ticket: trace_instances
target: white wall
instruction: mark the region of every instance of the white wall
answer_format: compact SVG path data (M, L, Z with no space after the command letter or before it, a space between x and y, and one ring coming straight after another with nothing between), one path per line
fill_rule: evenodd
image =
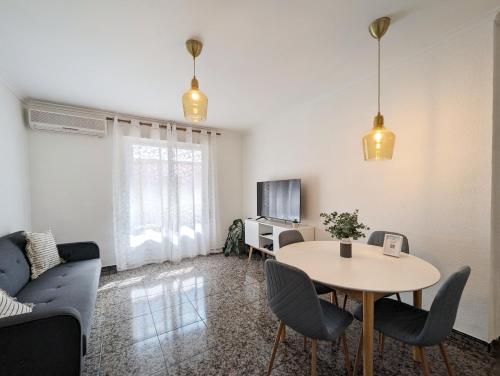
M472 274L463 297L455 328L481 339L488 339L490 252L491 172L493 20L489 19L469 26L466 30L440 40L438 44L397 66L382 70L382 110L388 127L397 134L394 160L386 162L363 162L361 138L371 128L376 109L376 75L368 80L358 81L342 92L311 99L309 102L287 108L252 131L246 137L244 163L244 215L256 215L255 181L298 177L303 179L303 221L318 226L317 238L327 239L327 234L322 230L319 213L324 211L360 209L361 219L373 229L385 229L405 233L409 238L412 253L429 261L438 267L444 278L464 264L472 266ZM427 308L436 291L436 287L424 291L424 304Z
M115 265L113 246L112 179L112 138L109 134L104 139L75 135L49 133L30 131L30 152L32 187L32 221L34 231L41 231L51 227L58 242L93 240L97 242L101 248L103 265ZM239 133L225 131L218 139L218 154L219 189L222 229L221 233L225 236L227 228L233 219L241 217L242 206L241 147L242 142Z
M0 236L19 230L31 230L30 209L29 176L27 131L25 128L21 103L15 95L0 81L0 199Z

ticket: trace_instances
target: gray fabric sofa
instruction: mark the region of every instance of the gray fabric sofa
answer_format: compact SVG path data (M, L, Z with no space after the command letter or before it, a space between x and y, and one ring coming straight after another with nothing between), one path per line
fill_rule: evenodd
M30 280L30 268L25 253L26 241L22 230L0 238L0 287L22 302L35 303L34 312L0 319L0 374L5 375L80 375L92 321L101 267L99 249L96 243L90 242L59 244L58 249L60 255L66 262L47 271L35 280Z

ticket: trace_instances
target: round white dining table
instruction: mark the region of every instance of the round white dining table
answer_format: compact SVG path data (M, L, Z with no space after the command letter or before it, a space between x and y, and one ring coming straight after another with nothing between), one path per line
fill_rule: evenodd
M383 255L383 248L361 243L352 243L352 258L341 258L340 253L340 241L310 241L292 244L279 249L275 253L276 259L280 262L296 267L306 272L311 279L331 287L347 295L351 298L363 303L363 365L364 375L373 375L373 337L374 315L374 302L390 293L407 292L413 292L413 305L421 309L422 301L422 289L432 286L440 280L440 272L430 263L413 255L402 253L399 258Z

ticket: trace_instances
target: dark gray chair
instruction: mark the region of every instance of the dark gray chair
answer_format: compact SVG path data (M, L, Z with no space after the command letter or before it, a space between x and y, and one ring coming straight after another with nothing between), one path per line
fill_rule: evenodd
M424 375L429 375L429 370L423 347L439 345L449 376L453 374L443 342L452 331L462 293L470 274L471 268L467 266L460 269L449 277L441 287L436 295L429 311L416 308L410 305L386 298L376 301L374 309L374 328L385 335L410 345L417 347L418 354L423 368ZM363 321L363 306L358 306L353 313L357 320ZM362 346L362 337L361 335L356 359L354 373L356 370Z
M367 244L376 246L383 247L386 234L397 235L403 237L403 241L401 249L402 252L409 254L409 245L408 238L404 235L399 233L387 231L374 231L370 236L367 242ZM399 293L396 293L397 300L401 303L401 297ZM344 301L344 309L345 307L345 299Z
M270 308L280 321L278 332L274 344L267 374L270 375L278 346L281 341L284 328L288 326L304 336L306 345L306 338L312 338L312 353L311 374L316 376L317 350L317 340L335 341L342 337L345 366L350 376L350 370L349 357L345 335L345 331L354 319L350 313L327 301L318 298L313 283L306 273L299 269L270 259L266 261L265 266L268 304Z
M279 233L279 247L281 248L294 243L304 242L304 238L300 232L296 230L287 230ZM337 298L335 290L331 288L320 283L314 282L314 286L318 295L321 295L330 293L332 294L330 298L331 302L337 304Z
M403 241L401 251L405 253L409 254L409 243L407 237L404 235L399 233L387 231L374 231L370 236L366 244L382 247L384 243L385 235L387 234L398 235L403 237Z
M401 251L409 254L409 243L407 237L404 235L399 233L387 231L374 231L370 236L367 242L367 244L376 246L383 247L385 236L387 234L398 235L403 237L403 242ZM345 309L347 303L348 297L347 293L344 297L342 308ZM399 293L396 293L397 300L401 303L401 297ZM392 295L391 293L386 296Z

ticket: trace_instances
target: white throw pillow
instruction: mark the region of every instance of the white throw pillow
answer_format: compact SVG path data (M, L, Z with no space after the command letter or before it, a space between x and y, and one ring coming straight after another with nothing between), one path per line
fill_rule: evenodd
M26 253L31 265L31 278L34 279L38 278L44 272L58 265L65 261L60 258L55 240L50 230L44 233L37 233L25 232L26 240L27 240Z
M29 304L20 303L14 298L8 295L5 291L0 289L0 318L3 318L20 314L32 312L33 304L29 303Z

